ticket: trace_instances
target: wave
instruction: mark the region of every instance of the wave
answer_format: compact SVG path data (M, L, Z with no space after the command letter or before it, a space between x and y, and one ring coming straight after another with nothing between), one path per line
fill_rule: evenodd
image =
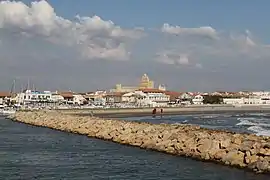
M259 136L270 136L270 120L265 118L264 118L247 117L243 118L237 118L240 122L235 125L238 126L250 126L246 129L249 131L250 131Z
M250 117L244 117L240 118L238 118L236 119L240 121L245 120L258 120L258 118Z
M262 127L258 126L252 126L247 129L250 131L255 132L256 135L261 136L270 136L270 130L268 130Z
M270 127L270 123L269 125L270 121L268 119L264 119L248 118L238 118L237 120L241 121L235 125L238 126L255 126L266 127ZM269 121L269 123L264 123L268 121Z
M266 116L270 114L262 113L247 113L247 115L254 116Z

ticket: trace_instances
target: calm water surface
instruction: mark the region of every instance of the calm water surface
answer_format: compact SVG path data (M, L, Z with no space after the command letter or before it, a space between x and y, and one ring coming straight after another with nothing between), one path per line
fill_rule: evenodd
M131 179L156 180L163 179L170 180L174 179L189 180L270 180L270 175L256 175L250 172L245 171L211 163L206 163L184 158L121 145L100 140L91 139L84 136L76 135L28 125L13 122L0 117L0 180L29 180L33 179L48 180L54 179L65 180L90 180L101 179L124 180Z

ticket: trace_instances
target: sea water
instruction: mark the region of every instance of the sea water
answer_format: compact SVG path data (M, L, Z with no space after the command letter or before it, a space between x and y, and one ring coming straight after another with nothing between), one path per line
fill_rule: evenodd
M122 118L124 119L134 121L141 121L155 123L183 124L191 124L198 125L205 128L214 129L219 129L242 133L253 133L259 135L270 136L270 113L243 113L239 114L235 113L222 113L220 114L202 114L182 115L164 116L162 117L158 116L154 117L150 116L140 117L136 117Z
M36 127L16 122L0 117L0 180L30 180L34 179L43 180L97 180L101 179L124 180L175 180L256 180L270 180L269 175L259 175L243 170L216 164L197 161L187 158L174 156L157 152L122 145L106 141L89 138L85 136L62 132L40 127ZM268 115L264 114L260 115L256 114L224 114L208 115L177 116L160 117L126 118L130 120L147 121L158 123L189 123L198 124L205 127L227 129L257 133L267 133Z

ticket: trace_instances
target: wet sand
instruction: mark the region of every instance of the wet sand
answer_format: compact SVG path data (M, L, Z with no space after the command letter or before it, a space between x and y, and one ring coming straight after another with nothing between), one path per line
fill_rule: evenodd
M170 115L192 114L199 114L224 113L235 113L233 112L242 113L270 113L270 106L245 106L237 107L225 105L221 105L213 106L204 105L202 106L192 106L186 107L166 108L162 108L163 110L163 116ZM70 114L82 116L90 116L92 115L100 117L109 117L113 118L128 117L132 117L152 116L152 112L153 108L139 108L135 109L101 109L89 110L85 109L69 110L59 110L62 112L66 114ZM160 108L157 108L157 112L156 116L160 116Z

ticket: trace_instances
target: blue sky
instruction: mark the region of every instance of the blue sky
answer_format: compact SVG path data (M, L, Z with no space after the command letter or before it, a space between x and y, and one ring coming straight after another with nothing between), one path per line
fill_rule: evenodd
M140 0L133 1L121 0L110 1L106 0L62 0L32 1L27 0L14 2L2 1L0 5L0 53L1 63L0 72L1 78L0 87L7 88L14 77L23 82L30 77L40 88L57 89L72 89L80 91L85 91L99 88L111 88L116 82L131 85L137 83L141 74L146 73L158 83L164 83L171 89L180 91L249 90L270 89L270 85L266 81L266 77L270 75L268 70L270 55L270 40L269 36L270 26L266 21L270 14L268 9L270 2L265 0L257 2L249 0L243 1L236 1L232 0L222 1L211 0L205 1L185 0L173 0L169 1L153 0L144 1Z
M209 25L222 30L232 30L232 29L241 31L248 29L255 33L265 34L270 31L270 26L264 21L270 14L269 10L270 2L266 0L262 0L258 2L255 2L251 0L241 1L230 0L224 1L209 0L205 1L189 0L173 0L169 1L159 0L147 0L149 1L139 0L134 1L120 0L111 1L103 0L90 0L92 1L84 0L67 0L63 1L55 0L48 0L55 8L57 12L67 18L71 18L78 14L86 16L98 15L105 19L109 19L123 26L131 27L134 26L141 26L151 28L160 26L165 22L172 24L180 25L186 27L193 27ZM268 39L267 35L265 38Z
M230 30L232 29L241 31L245 29L248 29L257 33L264 34L270 30L270 26L264 21L270 14L269 10L270 2L266 0L262 0L257 3L251 0L241 1L229 0L223 1L209 0L205 1L189 0L173 0L169 1L159 0L150 0L146 1L142 0L131 1L123 0L116 0L112 1L102 0L47 0L54 7L56 12L60 15L70 19L74 17L77 13L83 16L90 16L97 15L107 20L112 20L119 25L127 27L140 26L152 28L153 27L158 27L164 23L175 24L187 27L192 27L208 25L212 26L218 29L226 30ZM32 1L26 0L28 1L22 1L28 3Z

